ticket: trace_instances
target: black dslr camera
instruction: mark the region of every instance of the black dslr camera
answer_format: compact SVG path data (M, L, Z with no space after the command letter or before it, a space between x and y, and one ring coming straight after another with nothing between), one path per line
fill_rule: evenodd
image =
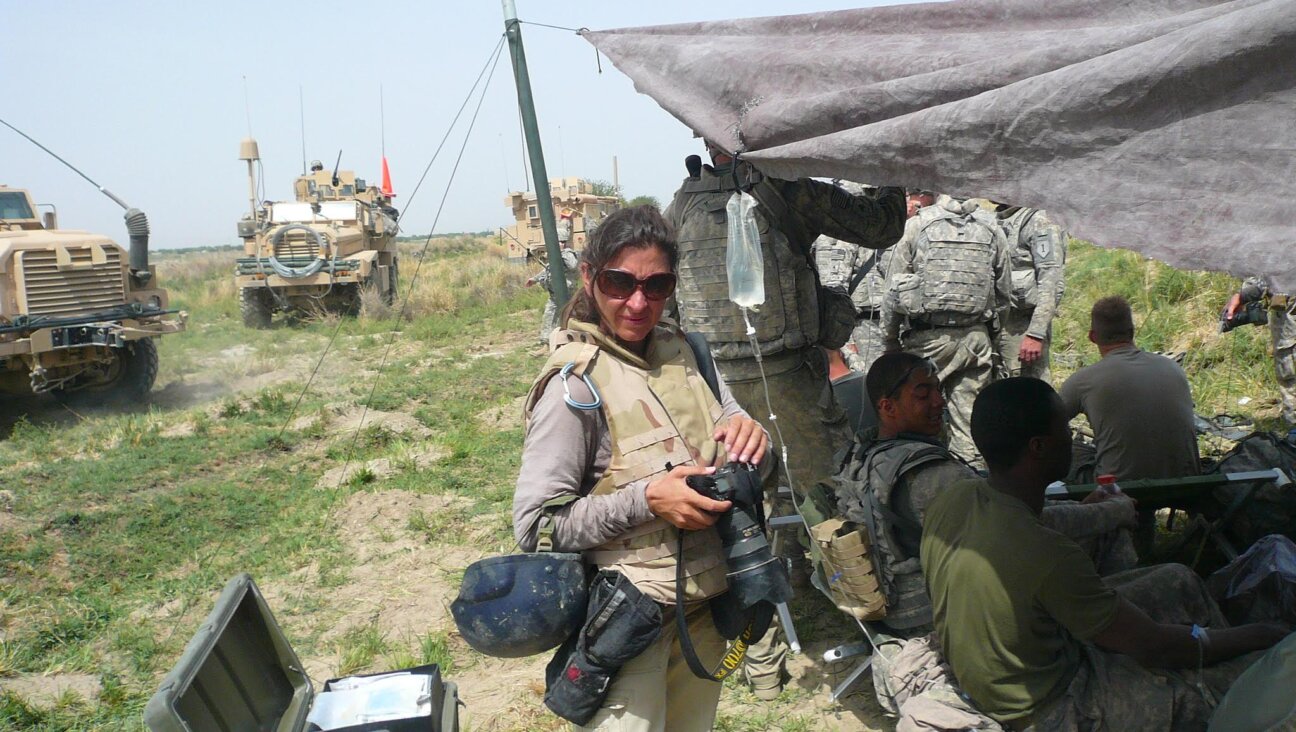
M1248 302L1231 317L1227 316L1226 312L1222 312L1220 318L1220 332L1225 333L1241 326L1250 324L1263 325L1268 323L1267 307L1261 299Z
M759 473L755 466L747 463L729 463L710 475L690 476L686 478L687 485L700 494L717 501L732 501L732 507L719 516L715 525L725 553L729 587L740 607L750 607L763 600L775 604L788 601L792 595L786 567L774 557L764 532L765 520L762 501L763 495Z

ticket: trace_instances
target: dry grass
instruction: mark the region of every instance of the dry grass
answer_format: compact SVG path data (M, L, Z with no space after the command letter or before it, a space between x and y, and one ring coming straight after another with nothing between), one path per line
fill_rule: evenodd
M237 290L234 284L235 259L242 254L239 250L166 255L156 258L158 284L171 292L174 307L177 292L183 292L183 306L191 311L212 312L237 302Z
M469 306L490 307L509 301L524 289L527 274L524 269L506 259L506 249L492 244L487 236L467 241L455 239L446 244L434 240L429 249L430 255L420 263L417 250L403 255L402 276L401 291L410 293L404 317L410 321L452 313ZM417 279L410 288L417 269ZM448 250L452 256L443 256Z

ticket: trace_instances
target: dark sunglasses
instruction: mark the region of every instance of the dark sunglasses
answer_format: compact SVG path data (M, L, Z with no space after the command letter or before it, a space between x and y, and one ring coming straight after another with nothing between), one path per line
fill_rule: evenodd
M891 388L884 393L883 398L893 399L903 386L909 379L912 374L919 370L925 371L928 375L935 376L938 372L936 365L931 359L923 359L904 371Z
M595 282L601 292L607 297L617 299L629 299L636 289L642 289L644 295L648 300L659 301L669 298L675 290L677 281L676 275L671 273L657 273L641 280L628 272L616 269L604 269L596 276Z

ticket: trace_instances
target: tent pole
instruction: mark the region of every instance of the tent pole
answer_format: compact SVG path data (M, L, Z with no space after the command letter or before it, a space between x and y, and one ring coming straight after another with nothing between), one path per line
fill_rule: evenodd
M508 41L517 90L518 100L536 193L538 212L540 217L550 273L550 287L555 302L561 308L568 299L567 275L563 265L552 202L552 195L545 166L519 22L517 18L514 0L502 0L504 16L505 33Z

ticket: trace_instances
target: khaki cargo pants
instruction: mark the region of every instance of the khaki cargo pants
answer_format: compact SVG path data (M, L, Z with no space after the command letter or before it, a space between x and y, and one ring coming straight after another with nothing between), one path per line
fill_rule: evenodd
M648 649L621 668L612 683L603 705L586 727L572 725L574 730L599 730L613 732L702 732L713 728L722 683L695 677L684 659L678 638L676 621L672 607L663 612L663 626L661 634ZM699 659L707 668L713 668L723 656L727 643L716 629L708 603L702 602L689 609L687 617L690 636Z

